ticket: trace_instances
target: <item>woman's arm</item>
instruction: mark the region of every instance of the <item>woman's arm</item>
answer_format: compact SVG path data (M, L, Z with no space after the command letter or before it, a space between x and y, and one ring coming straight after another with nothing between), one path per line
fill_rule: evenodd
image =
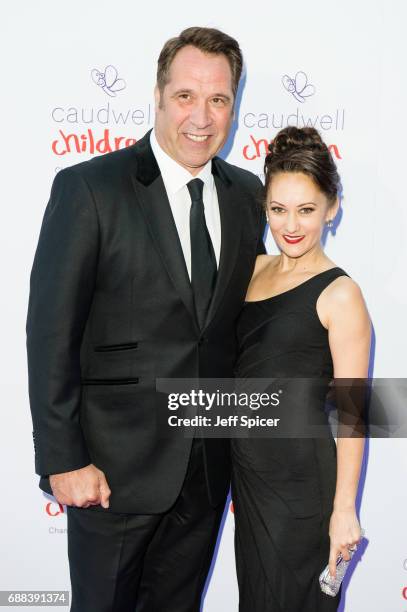
M335 379L365 379L368 375L371 334L371 323L363 297L359 287L351 278L343 276L337 279L321 294L317 308L321 318L328 329L329 343L333 361ZM330 572L333 577L336 572L336 558L340 552L347 561L350 557L347 549L360 540L361 534L360 526L357 518L355 504L364 449L364 437L345 437L339 436L337 443L337 482L329 533L331 541L329 564Z

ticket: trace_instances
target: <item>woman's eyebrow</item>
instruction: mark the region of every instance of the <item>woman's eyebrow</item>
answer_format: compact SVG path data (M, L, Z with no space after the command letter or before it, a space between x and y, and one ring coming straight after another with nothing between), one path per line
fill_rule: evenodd
M314 202L311 201L309 202L302 203L297 205L297 207L301 207L302 206L311 204L316 206L318 205ZM287 205L279 203L278 201L273 200L268 203L272 204L274 203L284 207Z

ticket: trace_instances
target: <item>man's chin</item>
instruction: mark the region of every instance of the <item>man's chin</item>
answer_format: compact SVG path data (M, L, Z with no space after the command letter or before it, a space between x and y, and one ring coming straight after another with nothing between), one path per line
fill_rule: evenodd
M197 158L185 156L178 162L193 174L197 174L212 158L214 156L208 155Z
M192 143L190 147L188 142L187 146L183 146L180 150L180 157L183 161L182 160L183 165L189 165L195 168L202 167L218 153L219 149L213 146L214 143L211 143L212 146L196 146Z

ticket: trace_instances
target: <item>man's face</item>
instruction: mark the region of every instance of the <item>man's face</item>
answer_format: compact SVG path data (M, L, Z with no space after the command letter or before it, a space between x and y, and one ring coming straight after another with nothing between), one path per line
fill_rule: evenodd
M181 49L176 55L170 67L169 80L161 95L157 86L155 90L156 116L155 131L158 142L167 154L194 175L221 149L227 138L233 118L233 106L232 75L229 63L224 55L205 54L193 46L188 46Z

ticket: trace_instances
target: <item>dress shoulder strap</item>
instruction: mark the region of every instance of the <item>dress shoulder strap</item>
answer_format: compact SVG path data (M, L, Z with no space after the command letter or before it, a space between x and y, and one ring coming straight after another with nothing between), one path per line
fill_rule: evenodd
M337 267L334 267L314 277L313 282L309 288L310 292L308 295L313 298L313 301L315 304L319 296L325 288L335 280L341 276L349 276L349 274L341 268Z

